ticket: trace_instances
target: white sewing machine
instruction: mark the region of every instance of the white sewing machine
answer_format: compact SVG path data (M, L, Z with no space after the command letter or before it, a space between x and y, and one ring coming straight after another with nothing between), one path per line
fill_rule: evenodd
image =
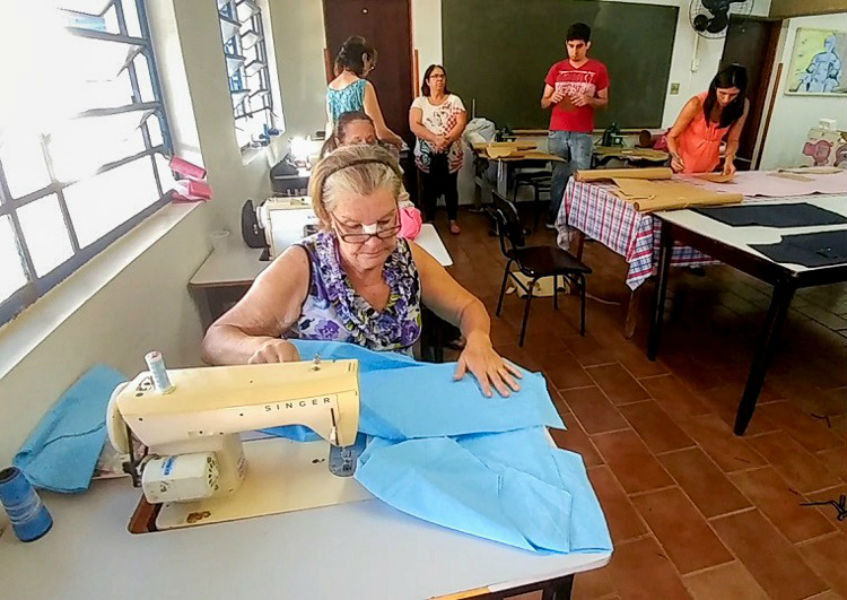
M161 504L156 524L159 529L242 518L367 498L369 494L350 477L355 470L357 455L353 448L356 442L359 414L358 360L304 362L165 370L160 353L147 355L149 369L114 390L108 406L106 423L109 439L117 451L131 455L124 468L133 476L134 485L140 485L148 504ZM300 443L273 437L242 443L241 432L293 424L306 425L324 439L316 442ZM133 437L146 447L146 454L137 458Z
M266 242L270 250L270 259L275 258L289 246L300 241L304 236L304 230L307 225L318 225L319 221L312 208L311 199L307 197L270 197L256 209L259 225L264 229Z

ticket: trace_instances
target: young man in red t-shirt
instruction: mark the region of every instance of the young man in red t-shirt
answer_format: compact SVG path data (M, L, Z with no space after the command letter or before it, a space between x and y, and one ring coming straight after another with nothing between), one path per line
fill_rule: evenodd
M592 137L594 126L594 109L608 104L609 77L605 65L599 61L588 58L587 53L591 46L590 37L591 31L588 25L576 22L567 29L566 39L567 59L554 64L547 73L541 105L544 109L552 108L548 137L548 152L563 158L565 162L554 161L553 166L548 226L553 229L568 179L575 170L590 168L593 144Z

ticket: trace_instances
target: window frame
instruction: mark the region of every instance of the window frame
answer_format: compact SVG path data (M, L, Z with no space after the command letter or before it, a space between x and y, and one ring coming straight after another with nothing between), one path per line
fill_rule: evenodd
M134 58L138 55L133 55L126 66L131 86L131 104L110 108L92 108L77 114L74 118L106 116L138 111L142 116L140 126L145 150L101 165L91 176L95 176L148 156L159 198L152 203L86 246L81 247L64 195L64 190L81 180L59 181L55 174L46 135L40 134L40 144L50 181L48 185L17 198L11 195L3 165L0 161L0 219L8 217L16 243L19 258L27 281L24 285L5 298L0 299L0 325L9 321L135 226L170 202L170 190L163 189L155 155L169 156L172 152L172 140L161 88L144 0L109 0L98 15L69 10L63 11L73 15L102 17L114 7L119 33L111 33L67 25L66 30L73 35L110 43L121 43L138 47L137 52L143 54L146 59L154 100L150 102L143 102ZM50 195L56 196L65 228L70 240L72 253L70 257L41 276L37 274L17 212L21 208ZM134 3L139 23L140 37L129 36L124 9L124 2ZM158 118L163 142L153 147L147 122L152 117Z
M236 129L240 129L239 125L247 120L263 116L264 136L257 139L251 138L246 144L239 144L241 150L252 148L267 146L271 136L275 134L277 116L274 111L273 88L271 84L271 75L264 28L262 8L256 0L214 0L217 6L223 46L223 52L227 67L227 81L232 103L233 115ZM262 88L258 90L246 89L247 75L246 69L254 62L259 62L261 66L256 72L259 76ZM252 31L259 37L248 49L255 50L256 60L248 62L243 43L244 37ZM239 5L245 5L254 10L249 19L250 29L242 34L241 29L248 21L241 22L238 18L237 9ZM226 27L236 27L236 33L230 37L226 37ZM235 94L245 91L251 92L236 103ZM262 94L261 106L256 107L251 106L255 98ZM230 74L229 64L241 61L234 73Z

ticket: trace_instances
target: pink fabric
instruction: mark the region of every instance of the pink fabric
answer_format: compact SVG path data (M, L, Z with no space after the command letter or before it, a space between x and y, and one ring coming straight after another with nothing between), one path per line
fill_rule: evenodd
M422 218L421 213L416 207L405 207L400 210L400 221L401 227L399 235L406 239L413 240L419 235L422 225Z
M832 174L805 174L801 176L812 181L799 181L792 179L793 175L786 177L779 176L776 172L760 171L739 171L732 182L719 184L692 177L685 177L686 182L692 183L714 191L734 193L740 193L746 197L788 197L808 195L816 193L833 194L847 194L847 172Z

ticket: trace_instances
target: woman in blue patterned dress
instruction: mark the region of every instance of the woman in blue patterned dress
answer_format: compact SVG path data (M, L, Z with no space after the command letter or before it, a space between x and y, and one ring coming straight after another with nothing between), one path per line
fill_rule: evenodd
M280 362L300 359L296 349L286 338L316 339L351 342L373 350L410 352L420 335L422 302L436 314L458 326L467 340L454 376L461 378L469 371L477 378L484 393L489 396L493 387L503 396L518 388L519 371L495 352L489 336L490 320L483 304L454 280L434 258L414 243L397 237L399 222L397 199L401 183L399 167L388 151L376 146L357 145L340 148L321 160L312 171L310 190L315 210L323 230L284 251L256 280L243 299L209 328L203 343L203 358L209 364L234 364Z
M329 84L327 90L327 115L328 119L327 136L332 131L341 114L348 112L364 112L373 120L378 138L399 148L403 146L403 140L387 126L378 102L374 86L365 78L376 67L377 51L360 36L352 36L343 43L335 62L335 78Z

